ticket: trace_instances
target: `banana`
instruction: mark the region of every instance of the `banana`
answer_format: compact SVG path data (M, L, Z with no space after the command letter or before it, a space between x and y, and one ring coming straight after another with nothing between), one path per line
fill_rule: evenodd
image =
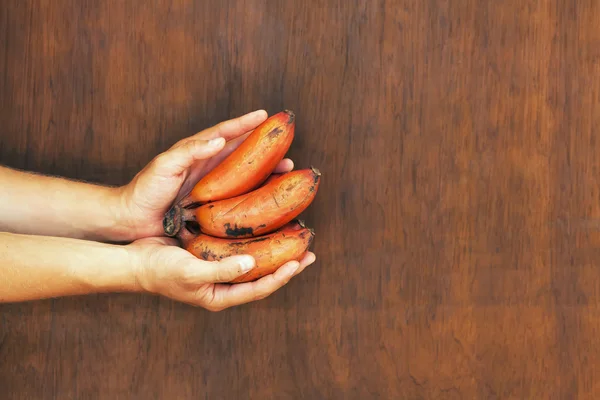
M249 192L265 181L285 155L289 149L293 140L295 131L295 114L289 110L285 110L270 117L260 125L243 141L241 145L216 167L206 175L197 183L188 196L181 201L181 206L186 207L195 203L206 203L231 198Z
M195 209L180 209L181 220L186 222L193 221L197 223L201 232L215 237L226 238L243 238L254 237L273 232L292 220L305 210L312 202L316 195L320 182L321 173L314 168L289 172L273 179L267 184L253 191L243 195L228 199L206 204Z
M182 243L182 247L200 259L207 261L217 261L230 256L246 254L255 257L256 267L247 273L231 281L233 283L250 282L272 273L287 262L294 260L300 260L311 245L315 235L313 230L305 227L301 221L292 221L274 232L260 237L241 239L223 239L200 233L195 236L186 229L182 229L179 237Z

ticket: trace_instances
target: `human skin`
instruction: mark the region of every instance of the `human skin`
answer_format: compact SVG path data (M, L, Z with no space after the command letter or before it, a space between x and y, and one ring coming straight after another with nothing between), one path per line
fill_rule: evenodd
M232 285L224 283L249 271L255 264L249 255L235 256L214 263L200 260L178 246L175 240L163 237L162 219L167 210L190 191L197 181L234 150L252 130L268 117L265 111L260 110L225 121L180 141L156 157L127 184L119 187L110 187L0 167L0 250L0 302L26 301L44 298L102 292L142 292L160 295L215 311L264 298L281 287L315 260L313 252L307 252L300 262L293 261L257 281ZM281 173L293 170L293 161L284 158L274 172Z

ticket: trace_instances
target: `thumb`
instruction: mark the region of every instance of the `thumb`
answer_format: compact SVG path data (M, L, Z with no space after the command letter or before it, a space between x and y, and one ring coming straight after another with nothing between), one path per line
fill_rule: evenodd
M255 268L255 261L253 257L248 255L237 255L225 258L219 261L196 263L189 265L186 274L188 283L196 284L229 282Z
M159 156L156 160L156 165L164 174L177 175L182 173L189 168L198 160L210 158L220 152L223 148L226 141L222 138L215 138L210 140L192 139L186 141L180 145L172 148Z

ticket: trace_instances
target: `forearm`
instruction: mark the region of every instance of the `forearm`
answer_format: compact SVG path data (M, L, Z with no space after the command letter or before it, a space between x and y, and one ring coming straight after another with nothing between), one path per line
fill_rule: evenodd
M16 233L68 237L104 241L118 241L127 240L128 229L120 212L121 208L119 189L14 170L0 166L0 230Z
M126 246L121 246L67 238L47 237L5 233L0 233L0 302L15 302L55 297L105 292L134 292L140 290L136 277L136 262Z

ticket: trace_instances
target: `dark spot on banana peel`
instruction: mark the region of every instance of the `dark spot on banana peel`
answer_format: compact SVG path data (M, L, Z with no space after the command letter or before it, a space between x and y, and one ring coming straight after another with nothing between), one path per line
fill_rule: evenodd
M267 227L266 226L266 224L262 224L257 227L258 229L263 228Z
M312 228L308 228L308 229L300 234L300 236L303 240L306 236L306 235L310 235L309 242L310 243L314 237L315 235L315 233L313 229Z
M272 139L276 138L283 130L281 127L275 127L270 133L269 131L268 137Z
M244 236L253 234L253 228L249 227L250 228L240 227L236 226L232 228L229 222L224 225L225 231L227 236L234 237Z
M233 242L228 245L234 247L235 247L247 245L253 243L255 243L265 241L269 239L268 237L262 237L258 238L250 240L243 242Z
M205 250L201 252L201 258L206 261L209 261L220 260L220 257L219 257L213 252L209 250Z
M246 244L255 243L264 241L269 240L269 237L260 237L262 238L258 238L247 241Z

